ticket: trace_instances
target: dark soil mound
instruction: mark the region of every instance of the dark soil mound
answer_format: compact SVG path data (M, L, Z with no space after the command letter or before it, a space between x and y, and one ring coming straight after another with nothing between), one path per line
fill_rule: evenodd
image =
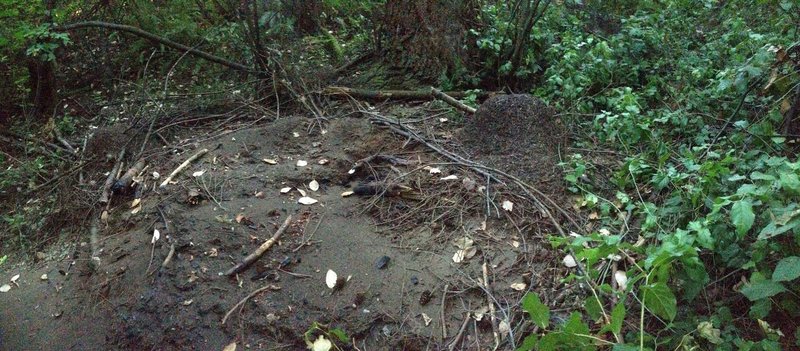
M559 161L559 148L566 133L563 125L559 119L555 117L555 111L539 99L526 94L497 95L485 101L473 116L467 120L461 138L464 145L474 158L480 160L488 166L493 166L537 183L547 183L552 186L561 186L561 173L557 165ZM553 193L559 191L550 187Z

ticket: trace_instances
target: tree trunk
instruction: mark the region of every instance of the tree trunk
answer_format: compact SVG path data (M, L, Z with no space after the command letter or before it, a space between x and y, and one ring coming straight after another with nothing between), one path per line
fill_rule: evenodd
M463 48L466 44L468 22L476 17L477 7L473 1L435 0L412 0L408 1L387 1L382 13L378 30L380 34L379 46L390 71L413 75L423 83L435 83L444 75L451 75L457 70L465 65L466 55Z
M56 86L54 62L50 61L45 61L35 57L28 59L29 84L30 90L30 101L34 108L33 112L37 119L45 120L51 116L54 110L56 102Z

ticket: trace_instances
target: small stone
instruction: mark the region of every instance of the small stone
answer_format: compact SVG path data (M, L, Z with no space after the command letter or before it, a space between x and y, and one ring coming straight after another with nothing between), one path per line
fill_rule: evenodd
M387 256L383 255L385 256L382 256L377 260L375 265L377 269L381 270L387 267L389 262L391 258Z

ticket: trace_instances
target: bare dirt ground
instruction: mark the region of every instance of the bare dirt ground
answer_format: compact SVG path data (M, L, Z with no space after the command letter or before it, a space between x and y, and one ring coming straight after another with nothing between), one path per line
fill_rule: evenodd
M366 118L339 117L308 133L315 121L301 116L285 117L197 142L188 137L179 149L151 159L143 176L140 208L131 208L132 196L115 196L106 224L101 222L99 263L92 268L87 234L51 246L43 261L0 265L0 280L21 274L9 293L0 294L0 350L221 350L234 342L240 350L305 350L304 333L311 329L310 340L336 327L346 332L350 341L336 343L344 350L473 350L494 348L496 331L503 349L512 349L532 328L518 305L525 291L537 291L549 305L567 309L573 296L560 280L569 275L545 237L552 233L542 215L502 185L492 186L488 202L482 180L463 167L449 163L419 144L371 124ZM250 267L232 278L221 275L271 236L290 214L293 220L278 242ZM418 129L450 143L458 124L433 118L419 124ZM156 187L178 164L203 147L210 151L163 189ZM332 269L342 281L334 290L326 286L326 274ZM319 202L308 205L298 203L302 191ZM235 304L262 286L267 288L236 308ZM499 208L506 199L516 204L511 212ZM485 262L489 279L488 290L483 284L482 269ZM160 267L173 246L174 254L166 267ZM489 316L489 300L496 309L494 321ZM152 244L154 229L160 231L160 239ZM343 198L342 193L354 190L356 194Z

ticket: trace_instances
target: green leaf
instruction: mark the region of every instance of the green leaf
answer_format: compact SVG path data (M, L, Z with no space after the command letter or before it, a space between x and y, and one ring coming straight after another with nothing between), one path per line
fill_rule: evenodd
M751 173L750 177L754 180L760 180L773 181L777 179L772 175L767 174L760 172L756 171L752 173Z
M611 331L615 334L619 334L621 330L626 312L624 304L621 300L612 310L611 315L611 321L610 325Z
M540 301L538 294L529 292L524 297L522 301L522 307L530 316L533 322L541 328L545 328L549 325L550 313L549 308Z
M612 349L612 351L640 351L640 347L638 345L624 344L615 344Z
M760 299L762 300L755 301L751 307L748 314L750 318L757 319L764 319L768 315L772 308L772 301L769 299Z
M740 237L747 233L747 232L752 226L754 222L755 216L753 212L752 203L749 199L742 199L737 201L732 205L730 213L732 222L736 228Z
M524 338L524 339L522 343L516 350L517 351L530 351L534 350L537 345L538 341L538 339L537 335L533 333Z
M721 333L720 329L714 328L712 323L707 321L703 321L698 324L697 330L700 336L704 338L713 344L719 344L723 341L720 337Z
M750 179L754 180L775 181L777 179L774 175L768 174L763 173L758 171L755 171L750 174Z
M570 315L569 320L565 323L564 328L564 333L573 335L569 338L573 340L573 344L583 345L588 346L592 344L592 340L580 335L590 335L590 330L587 324L582 321L582 317L580 313L575 312Z
M595 321L599 320L602 316L602 310L597 298L592 297L587 300L584 306L584 308L591 319Z
M800 225L800 221L794 221L794 220L786 225L778 226L778 224L774 222L771 222L760 231L758 238L758 240L765 240L780 235L789 231Z
M773 296L786 291L785 287L779 283L768 279L755 281L742 287L740 292L746 296L750 301L754 301Z
M782 172L780 175L780 181L781 187L785 190L800 191L800 180L796 174L792 173L786 173Z
M644 295L643 300L647 308L651 310L654 314L670 321L674 319L677 313L677 302L675 296L666 284L662 282L642 286L641 289Z
M772 275L772 280L776 282L789 281L793 280L800 277L800 257L794 256L789 256L791 257L786 257L779 261Z
M337 328L333 328L329 330L329 333L334 335L335 336L341 341L347 343L348 343L350 339L349 337L343 329Z

